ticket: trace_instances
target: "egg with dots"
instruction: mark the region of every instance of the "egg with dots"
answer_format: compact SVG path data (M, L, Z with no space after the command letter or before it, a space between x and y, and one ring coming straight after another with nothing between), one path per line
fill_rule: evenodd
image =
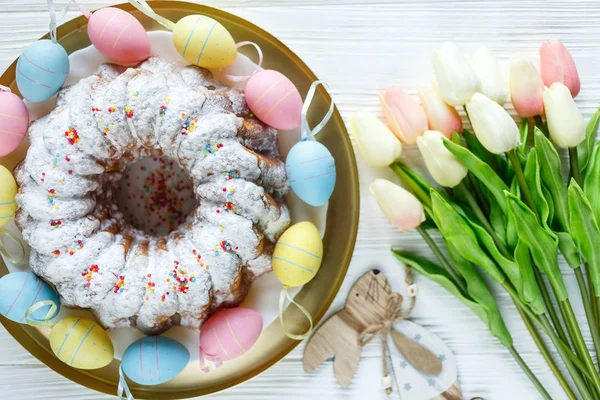
M59 312L60 304L59 298L56 292L44 281L31 272L14 272L3 276L0 280L0 313L5 317L17 323L27 323L27 320L39 321L43 321L51 319ZM39 302L47 302L48 304L36 309L27 316L27 311Z
M118 62L125 63L137 63L149 58L151 51L151 44L147 33L141 23L134 17L130 14L120 9L111 7L107 7L99 10L92 14L84 12L85 16L89 19L88 28L88 35L93 45L104 55Z
M192 64L207 68L219 68L227 66L233 63L237 56L237 48L233 38L226 28L217 21L209 17L202 15L191 15L183 18L176 23L173 29L172 39L177 50L185 59Z
M16 70L16 81L20 92L25 99L32 102L40 102L48 99L55 95L63 85L69 73L70 65L68 55L64 48L59 44L50 40L40 40L33 43L26 48L18 59Z
M286 173L291 187L295 194L305 202L312 206L320 206L325 204L331 196L335 187L336 179L336 174L335 161L329 150L322 144L313 140L304 140L294 145L286 157Z
M69 365L81 369L96 369L101 368L107 365L113 360L114 354L114 350L112 342L106 331L99 325L95 322L87 319L74 317L69 317L63 319L54 325L50 333L50 345L54 353L60 360Z
M4 225L10 221L16 212L17 206L15 199L17 192L17 184L11 172L4 166L0 165L0 226Z
M29 114L26 106L22 100L16 95L10 92L0 92L0 157L10 154L17 148L24 138L28 128Z
M216 367L220 366L222 362L236 358L247 352L257 341L262 331L263 322L261 316L255 311L251 309L238 307L229 309L220 310L210 317L203 325L200 332L200 365L204 372L208 372L211 368L205 367L204 360L208 360L214 363Z
M153 336L141 339L133 343L128 347L123 355L122 362L122 367L123 371L128 378L137 383L143 385L156 385L164 383L176 377L188 364L190 357L189 351L181 344L176 340L161 336Z
M301 122L301 113L303 102L299 92L293 83L285 76L279 72L272 70L264 70L252 76L248 81L245 90L246 101L254 116L266 124L278 129L287 130L295 129L299 127Z
M273 270L278 279L286 286L291 287L301 286L310 281L317 273L321 265L323 252L323 244L317 227L312 223L305 221L296 224L287 229L280 238L276 244L272 258L272 262Z

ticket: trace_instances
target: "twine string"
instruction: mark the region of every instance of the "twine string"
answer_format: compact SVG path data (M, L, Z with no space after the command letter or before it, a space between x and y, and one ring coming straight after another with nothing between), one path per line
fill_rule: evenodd
M304 102L301 113L301 136L303 141L311 137L316 136L326 125L332 116L334 109L334 104L330 88L327 83L320 81L314 81L309 89ZM316 90L319 85L322 85L331 99L330 106L327 113L319 123L311 131L307 118L308 111L316 93Z
M279 302L279 318L281 326L286 336L294 340L302 340L307 337L312 333L313 327L313 323L312 318L309 312L302 306L296 302L294 300L289 294L287 286L284 286L281 292ZM304 315L309 322L310 326L306 332L302 334L294 334L286 330L283 318L283 313L285 306L286 300L295 305Z
M146 0L129 0L130 3L141 12L150 18L153 19L162 25L168 30L172 31L175 27L175 23L157 14L148 4Z
M242 41L244 42L237 43L236 46L238 49L245 46L249 45L253 46L256 50L259 58L259 60L255 69L250 75L240 75L242 76L231 75L223 72L223 68L218 69L222 72L223 77L232 82L237 82L235 83L243 82L249 79L254 75L261 70L263 61L263 54L262 50L259 45L253 42L247 41Z

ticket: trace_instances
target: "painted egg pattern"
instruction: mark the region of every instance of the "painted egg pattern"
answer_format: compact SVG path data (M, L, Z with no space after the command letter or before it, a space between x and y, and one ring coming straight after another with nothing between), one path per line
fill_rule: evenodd
M223 361L232 359L240 356L248 351L257 341L261 333L263 324L261 316L255 310L244 308L233 308L219 311L209 318L202 327L200 333L200 350L203 356L209 360L214 361Z
M0 157L9 154L17 148L22 141L26 133L28 127L29 115L26 106L18 96L9 92L0 92Z
M218 68L227 66L231 64L235 61L237 54L237 47L232 37L225 27L215 20L209 17L202 15L190 15L178 21L173 30L173 41L177 50L186 60L192 64L207 68Z
M0 164L0 226L4 225L10 221L16 212L17 206L15 199L17 192L17 185L13 176L9 170Z
M141 339L131 344L124 353L122 361L122 367L123 371L128 378L137 383L143 385L156 385L164 383L172 379L180 373L188 364L190 357L189 351L181 344L175 340L161 336L153 336Z
M151 50L151 45L147 33L141 23L134 17L130 14L120 9L111 7L107 7L94 12L89 19L88 28L88 35L93 45L104 55L116 61L124 63L136 63L145 60L150 56Z
M246 101L250 109L257 118L263 122L275 128L285 130L295 129L300 126L303 101L295 85L285 76L279 72L272 70L264 70L253 75L248 82L245 91Z
M113 360L114 352L112 341L104 329L95 322L84 318L69 317L61 320L53 327L50 333L50 345L57 358L69 365L81 369L96 369L101 368L107 365Z
M3 276L0 280L0 313L7 318L18 323L26 323L25 315L29 308L41 301L50 300L56 304L57 308L54 314L49 319L54 317L59 312L60 302L58 295L48 284L34 274L29 272L14 272ZM48 305L41 308L30 314L29 319L43 322L51 307L52 306Z
M16 71L16 79L18 88L24 98L32 102L40 102L48 99L58 92L63 85L69 73L70 64L67 52L61 45L50 40L40 40L33 43L26 48L18 59Z
M274 272L278 279L285 285L289 287L294 287L302 285L308 282L315 276L319 269L322 261L323 247L322 241L317 227L312 223L305 221L296 224L287 229L280 238L276 244L272 258L272 263Z
M335 187L336 179L336 174L335 161L329 150L322 144L318 142L305 140L298 143L292 147L286 158L286 173L292 190L305 202L313 206L320 206L325 204L331 196Z

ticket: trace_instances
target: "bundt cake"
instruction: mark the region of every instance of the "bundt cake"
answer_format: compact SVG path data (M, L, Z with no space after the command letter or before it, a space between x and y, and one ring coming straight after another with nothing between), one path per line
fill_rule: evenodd
M243 300L252 281L270 270L273 245L290 223L290 214L283 200L288 188L284 165L279 158L276 130L266 126L251 116L242 91L220 84L208 70L193 66L178 68L155 56L133 69L105 63L96 74L60 91L54 111L31 124L28 134L31 145L24 160L14 171L19 184L17 223L31 248L30 265L33 272L55 285L65 306L91 309L105 328L134 326L148 334L157 334L176 324L197 329L215 309L237 305ZM117 200L124 170L133 163L148 157L174 162L188 174L196 200L195 209L167 234L159 235L139 229L128 221Z

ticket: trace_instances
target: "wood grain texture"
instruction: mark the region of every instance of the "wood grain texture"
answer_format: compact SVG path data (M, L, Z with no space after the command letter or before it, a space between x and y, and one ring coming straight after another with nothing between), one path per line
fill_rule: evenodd
M540 41L559 37L571 49L581 75L582 89L577 101L587 119L600 104L600 81L597 72L600 55L600 3L596 0L380 0L369 2L357 0L208 0L202 2L245 18L274 34L302 58L320 78L329 82L339 109L346 120L351 113L363 108L382 116L376 93L391 84L401 85L411 94L433 77L429 53L444 40L454 40L470 51L481 45L489 46L505 63L513 53L519 53L536 59ZM480 396L488 400L540 398L507 352L487 331L484 325L459 302L433 283L416 275L415 280L419 287L419 298L412 314L413 320L437 333L454 352L458 363L460 384L465 398ZM331 359L309 375L302 370L302 345L270 370L246 383L213 397L217 399L387 399L380 389L380 374L379 343L371 343L363 351L357 374L348 389L341 389L335 380ZM416 250L429 257L429 253L416 234L401 234L382 216L368 192L368 186L374 177L394 178L390 171L369 168L359 159L361 198L361 219L357 244L348 275L330 312L340 309L351 286L365 271L376 266L384 271L394 290L403 291L403 269L388 251L390 246ZM6 399L106 399L110 396L98 394L68 381L41 364L20 347L4 330L0 328L0 386ZM9 66L25 47L49 30L45 0L0 0L0 71ZM529 336L507 296L498 294L500 306L515 341L515 346L555 399L565 398ZM562 265L579 321L585 321L573 273ZM116 2L109 0L79 1L89 10ZM415 149L406 147L404 157L412 163L418 154ZM589 331L584 330L587 343L591 346ZM69 12L68 19L79 15L75 12ZM391 398L399 398L396 388Z

